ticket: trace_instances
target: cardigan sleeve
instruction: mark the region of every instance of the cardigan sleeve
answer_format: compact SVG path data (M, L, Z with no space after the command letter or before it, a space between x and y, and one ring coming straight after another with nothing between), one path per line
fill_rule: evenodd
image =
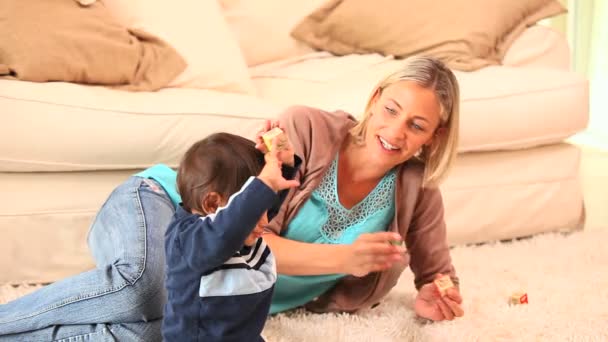
M295 153L302 161L295 178L301 183L300 188L290 189L282 206L275 217L266 228L265 232L280 235L293 215L297 212L296 208L309 196L319 182L326 167L334 157L342 141L347 134L349 129L356 123L355 119L347 113L339 111L331 113L315 108L304 106L293 106L288 108L279 116L279 120L291 142Z
M411 223L406 236L406 244L410 257L410 266L415 276L415 286L418 289L425 284L433 281L437 273L441 273L445 275L450 275L454 282L458 285L458 280L452 262L447 241L446 226L444 218L444 208L441 194L439 188L421 188L413 214Z
M302 175L306 173L309 157L312 129L310 111L315 109L303 106L293 106L288 108L279 116L279 120L291 142L296 156L300 158L297 170L292 179L297 179L302 183ZM287 214L287 210L297 189L290 189L284 196L284 202L266 227L265 233L273 233L280 236L284 227Z

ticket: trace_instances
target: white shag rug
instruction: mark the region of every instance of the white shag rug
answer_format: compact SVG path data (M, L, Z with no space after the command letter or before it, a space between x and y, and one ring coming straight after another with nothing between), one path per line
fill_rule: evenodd
M394 342L411 341L608 341L608 229L572 233L568 235L553 233L513 242L488 244L477 246L456 247L452 251L453 260L461 280L461 289L464 299L465 316L454 321L437 323L426 323L416 318L412 310L414 294L412 272L406 271L398 284L380 306L351 315L311 314L300 310L271 317L267 323L264 334L268 342L286 342L315 341L319 342L350 341ZM13 299L36 288L28 285L14 287L5 285L0 287L0 303ZM530 304L509 306L507 302L510 295L519 290L527 292Z

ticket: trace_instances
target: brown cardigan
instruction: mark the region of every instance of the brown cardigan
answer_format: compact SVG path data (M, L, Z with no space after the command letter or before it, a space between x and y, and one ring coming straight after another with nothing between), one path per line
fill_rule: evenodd
M335 287L305 307L316 312L351 312L374 305L395 286L402 271L409 265L415 275L415 285L417 289L427 283L432 281L437 273L449 274L458 283L447 245L442 198L438 188L421 188L424 167L420 162L411 160L399 166L395 196L395 216L388 230L398 232L405 239L407 250L405 264L396 264L387 271L372 273L364 277L345 276ZM349 130L356 124L356 120L348 114L340 111L332 113L309 107L297 106L286 110L279 119L291 140L296 154L302 158L303 162L296 177L301 183L300 187L291 190L278 214L268 225L267 231L282 235L286 232L287 224L296 215L298 210L306 201L319 184L324 174L337 154L342 142L348 135Z

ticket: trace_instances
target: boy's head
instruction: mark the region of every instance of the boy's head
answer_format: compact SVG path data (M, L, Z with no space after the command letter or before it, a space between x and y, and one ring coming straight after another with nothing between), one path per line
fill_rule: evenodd
M206 214L214 213L218 207L223 206L231 195L239 191L249 177L258 175L264 164L264 155L256 149L254 142L239 136L227 133L215 133L191 146L182 158L177 175L177 185L185 209L193 213Z

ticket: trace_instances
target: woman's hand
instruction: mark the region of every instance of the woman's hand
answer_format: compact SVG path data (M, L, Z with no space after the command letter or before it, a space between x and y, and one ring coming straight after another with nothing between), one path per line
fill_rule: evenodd
M284 133L277 136L273 141L277 140L278 159L284 164L293 167L295 162L293 146L292 145L287 134ZM276 127L281 128L284 132L284 129L281 124L277 121L272 122L267 119L263 127L256 135L256 148L265 154L268 152L268 149L262 138L263 134L271 130Z
M418 316L435 321L452 320L456 317L462 317L464 312L461 306L462 302L462 298L457 288L451 288L447 290L446 295L441 297L434 284L431 282L422 286L417 295L414 306L415 311ZM443 275L439 274L435 277L438 278Z
M391 241L401 242L402 240L399 234L392 232L378 232L376 233L365 233L360 235L357 239L350 247L345 264L346 272L357 277L362 277L372 272L376 272L383 271L392 267L395 262L404 262L405 247L401 245L392 245Z

